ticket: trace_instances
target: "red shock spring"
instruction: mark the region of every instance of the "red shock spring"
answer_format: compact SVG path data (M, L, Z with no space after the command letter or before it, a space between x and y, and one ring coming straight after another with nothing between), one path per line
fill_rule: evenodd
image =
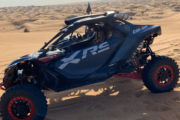
M137 60L136 56L132 56L131 59L134 66L138 69L139 69L140 72L142 72L141 68L140 70L140 65L138 60Z

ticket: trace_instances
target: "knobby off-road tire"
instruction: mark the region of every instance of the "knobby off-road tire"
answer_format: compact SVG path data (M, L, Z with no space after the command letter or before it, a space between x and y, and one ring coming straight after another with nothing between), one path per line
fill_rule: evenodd
M34 86L29 84L22 84L14 86L6 91L1 98L0 103L0 111L2 115L3 120L40 120L44 120L45 117L47 112L47 105L46 96L45 98L44 93L41 92L41 90Z
M145 67L143 71L142 78L145 85L151 92L156 93L168 92L172 90L176 85L178 81L179 75L179 69L177 64L173 59L163 56L156 56L158 57L153 57L152 60L149 61Z

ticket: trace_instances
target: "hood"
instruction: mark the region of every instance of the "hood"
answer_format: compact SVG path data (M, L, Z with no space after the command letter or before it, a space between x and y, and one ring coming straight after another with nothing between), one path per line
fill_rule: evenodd
M38 58L41 53L42 55L42 52L37 52L27 55L21 57L13 61L7 68L12 67L10 66L16 65L16 64L21 62L22 61L30 60L34 58Z

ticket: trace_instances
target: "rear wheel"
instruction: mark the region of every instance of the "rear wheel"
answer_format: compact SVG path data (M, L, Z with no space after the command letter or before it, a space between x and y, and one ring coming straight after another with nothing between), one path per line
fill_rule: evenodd
M26 84L22 84L13 87L7 90L1 98L0 103L0 111L4 120L42 120L45 118L47 111L47 102L45 97L41 90L36 87L32 85Z
M153 57L146 65L143 71L143 76L142 74L143 81L145 85L151 92L156 93L168 92L172 90L174 88L178 81L179 75L179 71L177 63L172 59L167 57L161 56L157 56L159 57Z

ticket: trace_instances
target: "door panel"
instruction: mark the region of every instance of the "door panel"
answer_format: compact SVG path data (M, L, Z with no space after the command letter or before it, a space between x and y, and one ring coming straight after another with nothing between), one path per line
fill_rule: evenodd
M67 55L62 59L58 61L55 63L56 71L62 74L62 73L66 73L68 74L64 74L67 78L72 79L72 77L73 76L80 76L78 77L74 77L75 79L79 79L83 78L88 75L94 72L105 65L105 64L109 59L114 49L114 46L118 45L121 42L117 39L112 39L96 45L92 46L91 46L87 48L77 51ZM69 75L73 75L71 76Z

